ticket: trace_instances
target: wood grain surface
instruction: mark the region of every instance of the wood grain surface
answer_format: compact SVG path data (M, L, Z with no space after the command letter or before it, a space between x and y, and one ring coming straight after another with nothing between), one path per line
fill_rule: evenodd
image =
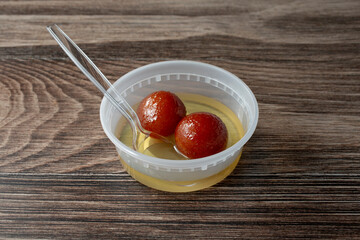
M0 1L0 239L299 239L360 239L360 1L210 1L200 0L171 1L167 0L97 1ZM115 149L103 132L99 119L100 94L65 55L46 30L46 25L56 23L73 38L94 61L111 81L136 68L154 62L177 59L195 60L217 65L237 75L252 89L259 103L260 114L259 123L254 135L245 147L241 161L232 174L222 182L205 190L183 194L165 193L145 187L131 178L123 169L116 156Z

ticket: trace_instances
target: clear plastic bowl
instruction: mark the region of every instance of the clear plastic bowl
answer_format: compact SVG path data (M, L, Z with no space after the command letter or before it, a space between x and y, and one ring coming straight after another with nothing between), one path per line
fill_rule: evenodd
M146 96L154 91L163 90L174 92L184 92L198 94L218 100L232 110L242 123L245 133L241 139L229 148L217 154L202 158L190 160L173 160L157 158L145 155L136 151L122 143L116 136L117 125L122 116L111 104L107 99L103 98L100 108L100 115L101 123L105 133L115 146L121 161L127 171L133 178L150 187L160 190L172 192L185 192L199 190L210 186L224 179L235 168L240 157L243 146L250 138L254 132L258 121L258 106L255 96L247 85L237 77L228 71L212 65L193 61L166 61L147 65L134 70L123 76L115 82L114 86L131 105L137 104Z

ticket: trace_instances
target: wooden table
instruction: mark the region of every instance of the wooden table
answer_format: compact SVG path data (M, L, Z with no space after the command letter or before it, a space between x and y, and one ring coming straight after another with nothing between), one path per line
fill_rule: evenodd
M1 1L0 7L0 238L11 239L280 239L306 238L337 239L360 239L360 1L217 1L195 0L171 1L167 0L151 1L80 1ZM112 81L138 67L163 60L186 59L214 64L234 73L250 86L259 101L260 116L257 130L244 149L241 162L232 174L221 183L202 191L180 194L162 192L145 187L134 180L125 172L117 158L115 149L103 132L99 119L100 94L67 57L45 29L47 24L58 23L84 50Z

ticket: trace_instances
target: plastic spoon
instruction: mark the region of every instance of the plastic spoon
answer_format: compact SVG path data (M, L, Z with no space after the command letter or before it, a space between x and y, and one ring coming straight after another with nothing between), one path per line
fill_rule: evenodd
M144 149L144 144L147 139L150 138L150 134L160 140L160 144L171 144L174 149L175 159L187 159L187 157L180 152L172 141L156 133L147 130L142 127L136 113L132 108L103 74L98 68L90 59L55 23L53 26L48 26L47 29L60 46L75 64L85 75L104 95L117 110L124 116L131 126L133 137L132 141L133 149L137 151L141 148L143 153L149 149ZM143 133L146 137L140 142L138 142L139 132ZM153 147L151 144L147 147ZM154 142L159 143L159 140Z

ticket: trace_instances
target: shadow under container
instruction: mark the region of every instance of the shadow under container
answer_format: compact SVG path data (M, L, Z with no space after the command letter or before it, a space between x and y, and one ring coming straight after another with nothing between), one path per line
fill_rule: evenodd
M153 157L142 154L127 146L116 137L117 126L122 115L115 109L107 99L103 98L100 108L100 120L105 133L115 146L123 166L132 177L145 185L159 190L171 192L187 192L203 189L218 183L231 173L239 161L244 144L248 141L254 132L258 121L258 105L254 95L247 85L237 77L228 71L212 65L193 61L165 61L147 65L134 70L123 76L115 82L114 86L132 106L138 103L146 96L155 91L164 90L176 93L181 92L200 95L214 99L227 106L236 116L240 121L244 129L244 136L232 146L217 154L202 158L189 160L172 160Z

